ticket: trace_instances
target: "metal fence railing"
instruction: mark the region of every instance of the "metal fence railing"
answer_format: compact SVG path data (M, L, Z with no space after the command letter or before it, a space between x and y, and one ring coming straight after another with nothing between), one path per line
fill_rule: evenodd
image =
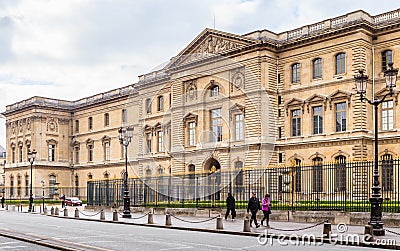
M373 169L373 161L363 161L361 162L348 162L293 166L286 166L263 169L242 169L234 171L218 171L214 173L189 173L174 175L164 175L156 177L138 178L128 178L128 187L132 206L183 207L225 207L225 200L229 191L235 196L237 208L246 208L248 199L251 192L256 192L260 198L269 192L275 210L328 210L355 211L359 212L370 211L370 203ZM400 160L383 160L379 162L381 191L383 200L382 210L386 212L400 212ZM108 179L110 180L88 181L87 186L87 199L89 205L99 205L120 206L123 202L123 196L124 184L122 179Z
M86 187L44 187L46 188L38 187L32 187L32 193L35 200L43 199L43 196L47 200L59 200L62 195L64 195L67 197L79 197L81 200L86 201L87 190ZM10 201L14 201L29 200L29 186L16 185L18 186L0 186L0 195L5 197L6 200Z

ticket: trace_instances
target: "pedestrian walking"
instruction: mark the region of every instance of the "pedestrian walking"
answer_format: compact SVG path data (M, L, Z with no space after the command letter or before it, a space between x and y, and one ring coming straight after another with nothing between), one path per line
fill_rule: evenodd
M226 202L227 210L225 216L225 220L227 220L230 212L232 216L232 220L233 222L236 216L235 205L235 199L231 193L228 193L228 198L227 196Z
M62 208L66 207L65 206L65 196L63 193L62 196L59 198L61 198Z
M2 196L1 201L2 208L4 208L5 199L4 196Z
M247 213L251 212L250 227L252 227L253 220L257 229L260 225L257 222L257 213L261 208L259 200L256 196L256 194L257 193L253 192L251 197L248 202L247 211Z
M266 222L266 226L269 227L269 216L271 213L271 206L270 195L268 194L266 194L262 201L262 209L264 217L263 218L261 221L261 225L263 225L264 219Z

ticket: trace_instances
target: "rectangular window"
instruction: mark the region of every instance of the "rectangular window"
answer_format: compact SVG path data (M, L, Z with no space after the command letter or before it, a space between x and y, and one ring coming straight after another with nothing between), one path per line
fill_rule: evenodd
M29 176L25 176L25 195L28 196L29 196L29 183L30 185L29 180Z
M146 106L146 112L147 114L151 114L152 110L152 102L150 98L146 99L145 108Z
M91 162L93 161L93 145L88 145L88 161Z
M79 120L75 120L75 133L79 133Z
M75 177L75 196L79 196L79 177L77 174Z
M299 109L295 109L297 110L292 110L292 123L291 128L292 126L292 136L300 136L301 134L301 110Z
M107 161L111 160L110 159L110 142L105 142L104 145L104 159Z
M160 96L156 99L158 99L157 110L160 111L164 111L164 97L162 96Z
M391 63L392 63L392 52L391 50L387 50L383 52L382 53L382 71L386 71L388 67L388 64Z
M292 83L299 83L300 81L300 63L297 63L292 65Z
M127 122L127 111L128 110L124 109L122 111L122 122L125 123Z
M340 102L342 103L337 103L335 104L336 110L336 132L339 132L346 131L346 102Z
M322 59L320 58L318 58L313 61L313 79L322 78Z
M55 145L53 144L49 144L48 147L48 161L55 161Z
M313 133L315 134L319 134L323 133L323 121L322 106L316 106L318 107L313 107Z
M152 133L146 133L146 149L147 153L151 153L151 149L152 141L151 143L152 139Z
M75 155L75 164L78 164L79 162L79 147L75 147L74 149Z
M382 103L382 130L392 130L393 128L394 121L393 118L393 100L389 100Z
M242 140L244 139L243 126L243 114L236 114L235 117L235 134L236 140Z
M12 157L11 155L12 159L12 163L15 163L16 155L15 147L12 147Z
M189 122L188 126L189 128L189 146L195 146L196 142L196 123L194 122Z
M222 141L222 115L221 108L217 108L219 109L215 109L211 110L211 127L213 135L212 141L214 142L218 142Z
M105 114L104 115L104 126L107 127L109 126L109 114L107 113Z
M21 146L23 145L19 146L19 162L22 162L23 160L23 146Z
M93 129L93 119L94 118L90 117L88 119L88 129L91 130Z
M283 162L283 154L282 153L278 153L278 162L281 163Z
M345 73L346 72L345 61L345 53L340 53L336 55L335 60L336 58L335 71L336 75Z
M164 145L163 138L163 131L158 131L157 134L158 148L158 152L163 152L164 150L163 143Z

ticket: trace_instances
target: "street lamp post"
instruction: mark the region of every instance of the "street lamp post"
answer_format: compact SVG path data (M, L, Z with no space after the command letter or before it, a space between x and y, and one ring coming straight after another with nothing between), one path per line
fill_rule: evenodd
M44 190L45 188L45 181L43 180L41 180L42 188L42 208L44 213L44 209L45 205L43 204L45 204L44 200L45 198L45 194Z
M33 174L32 167L36 157L37 152L34 150L32 151L28 151L28 160L30 164L30 192L29 203L29 207L28 212L32 212L33 200L32 184L33 178L32 179Z
M378 154L378 106L383 102L384 102L387 96L391 96L395 93L393 89L396 87L396 82L398 71L398 69L393 68L393 63L389 63L388 68L384 73L386 81L386 86L389 90L389 93L385 94L380 100L375 96L373 101L365 97L366 91L367 86L368 76L364 74L364 70L360 70L358 75L354 76L355 80L356 90L359 95L360 93L360 101L366 100L369 104L374 106L374 113L375 117L374 126L374 163L373 176L372 195L370 199L371 207L371 213L370 220L367 224L372 225L373 229L373 234L377 236L381 236L385 235L385 230L383 229L382 214L382 204L381 189L379 179Z
M125 218L131 218L130 205L130 200L128 186L128 181L127 156L127 149L132 139L133 135L133 127L121 127L119 130L119 138L121 145L123 145L125 153L125 165L124 186L124 194L123 198L124 204L124 208L122 217Z

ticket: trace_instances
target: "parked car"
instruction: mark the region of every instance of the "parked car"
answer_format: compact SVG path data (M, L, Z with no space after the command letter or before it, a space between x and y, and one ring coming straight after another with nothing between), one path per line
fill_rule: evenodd
M68 206L82 206L82 201L78 199L80 198L75 197L69 197L65 199L65 205Z

